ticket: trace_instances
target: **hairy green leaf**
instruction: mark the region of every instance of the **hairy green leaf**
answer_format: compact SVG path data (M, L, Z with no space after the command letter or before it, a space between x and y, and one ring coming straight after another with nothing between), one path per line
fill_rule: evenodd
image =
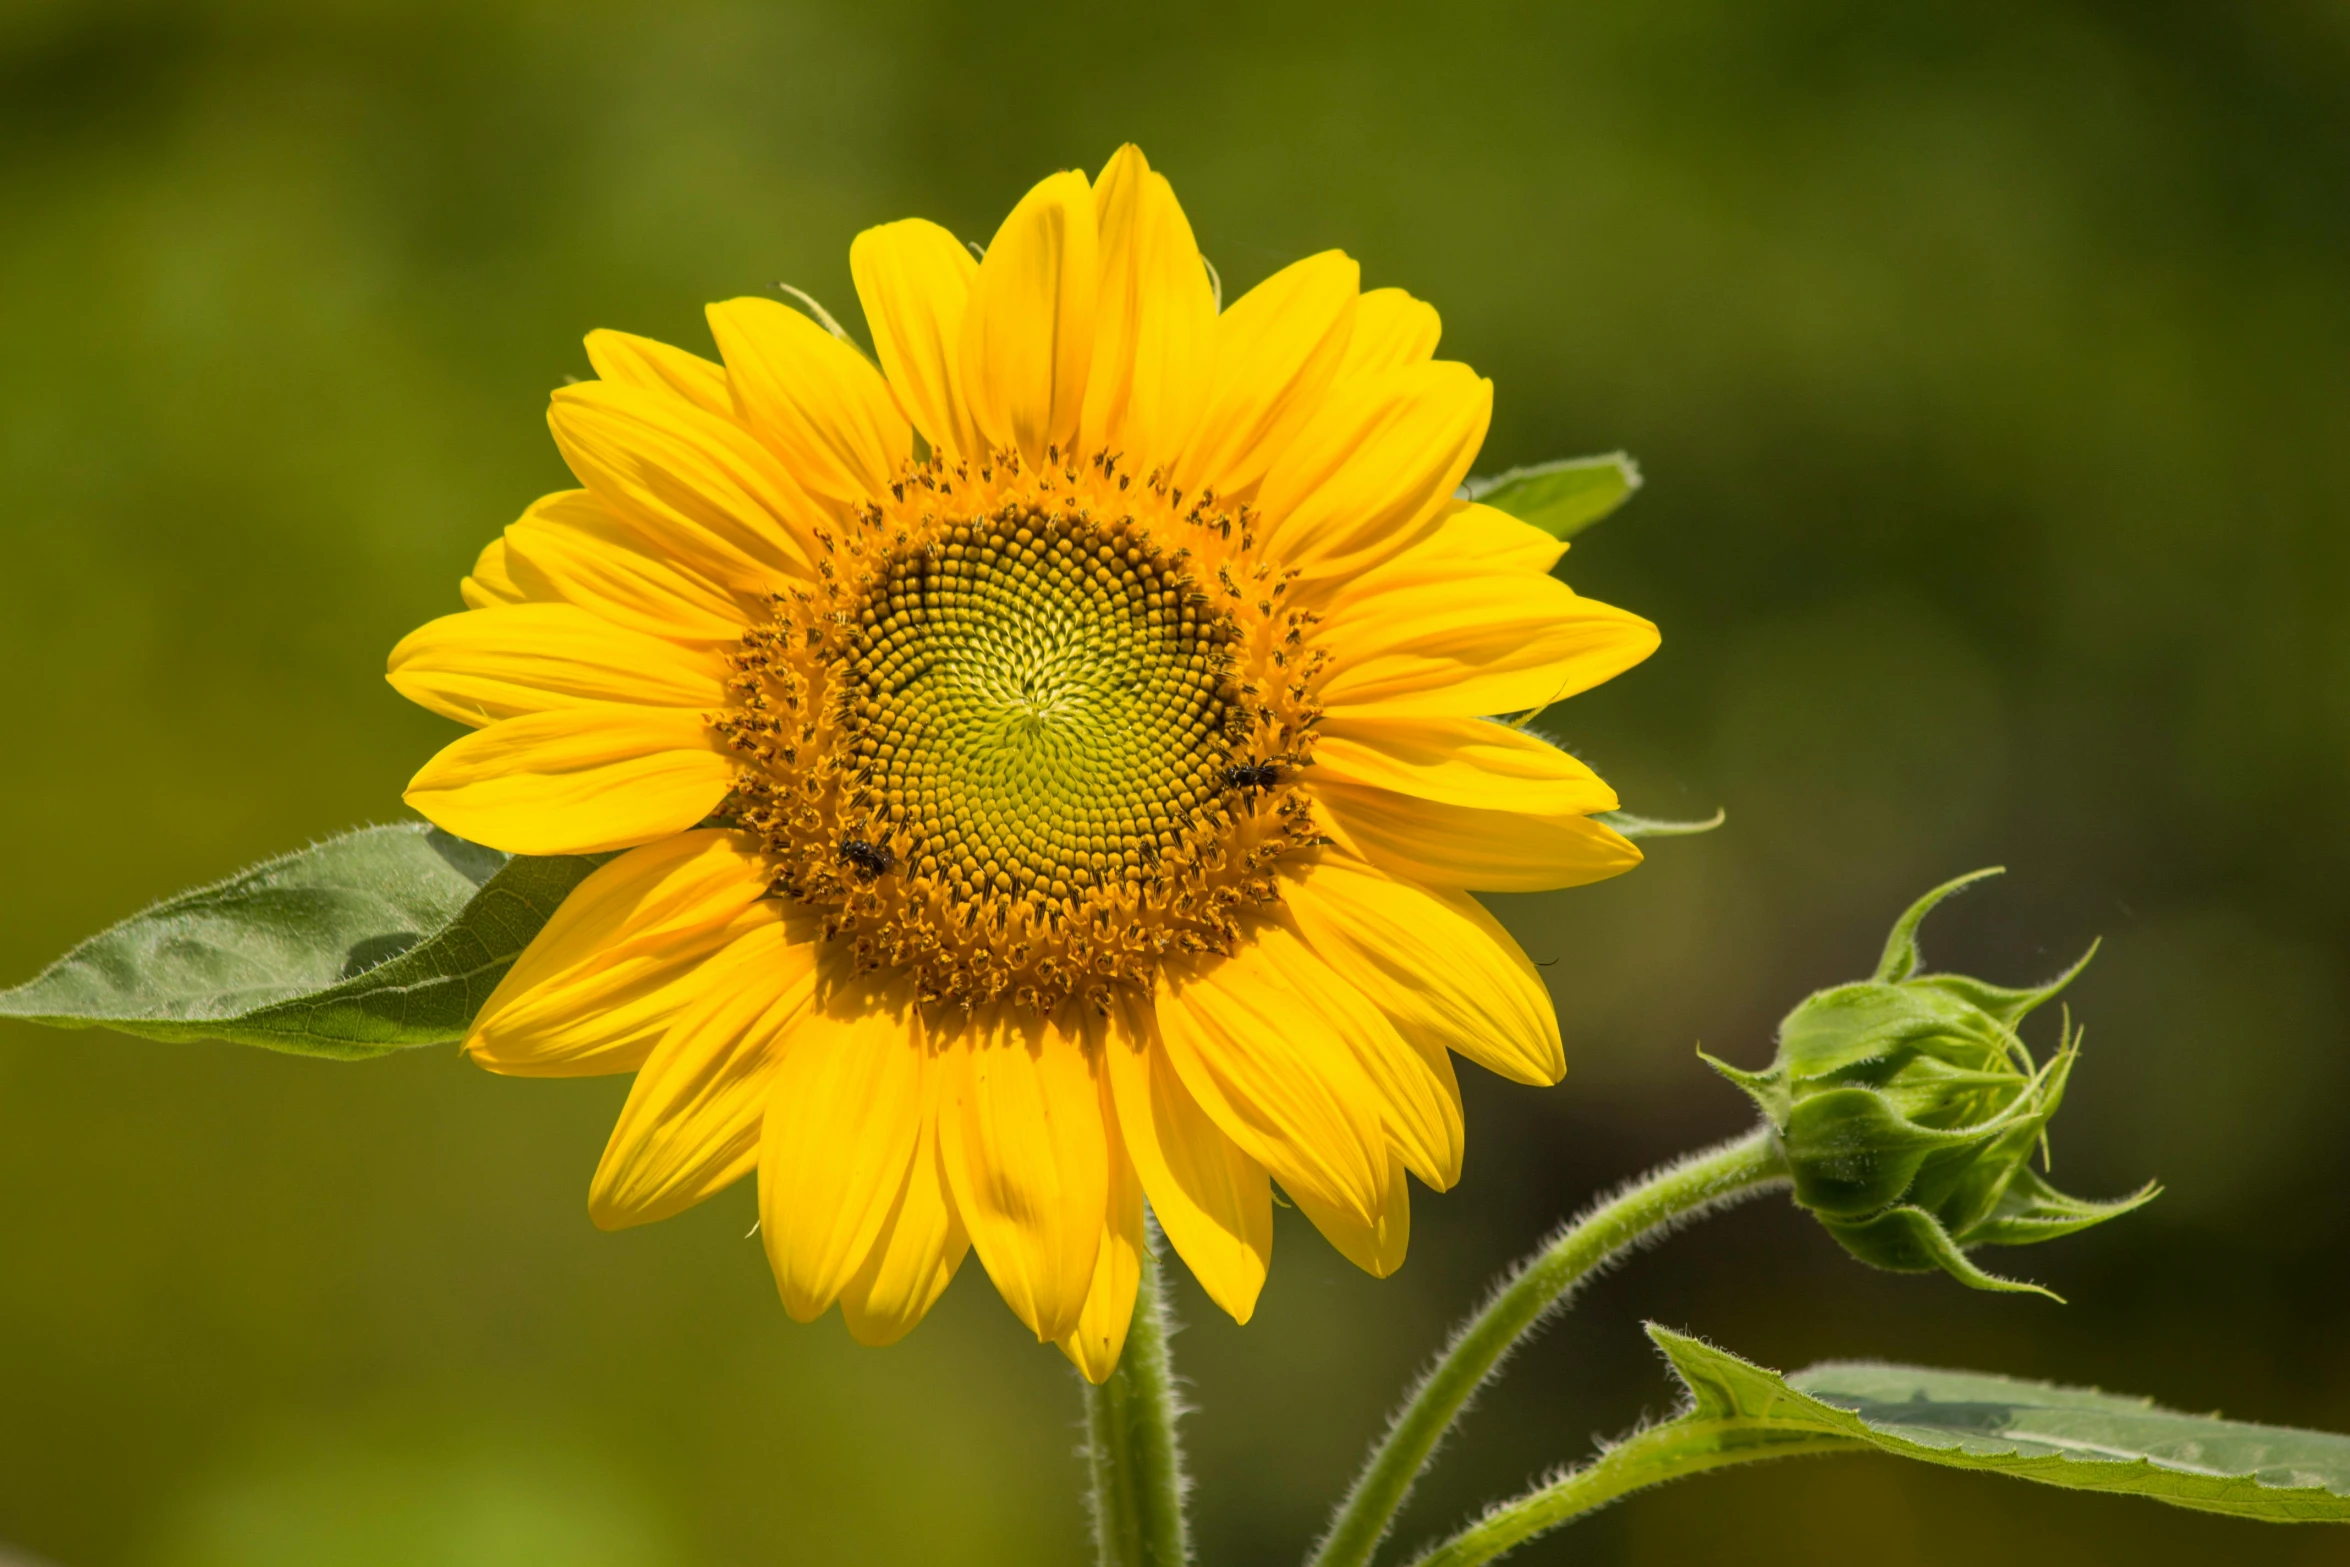
M513 858L420 824L361 828L165 901L83 942L36 978L0 995L0 1015L71 1028L97 1026L162 1040L218 1039L299 1054L354 1059L459 1039L500 978L565 897L599 863L595 857Z
M2062 1487L2141 1495L2187 1508L2275 1522L2350 1521L2350 1436L2259 1425L2162 1409L2147 1399L1997 1376L1866 1362L1831 1362L1785 1377L1687 1336L1650 1325L1649 1332L1690 1390L1694 1406L1680 1419L1743 1442L1825 1438L1935 1464L2007 1475Z
M1413 1560L1412 1567L1477 1567L1631 1492L1723 1467L1774 1458L1869 1451L2077 1489L2139 1495L2187 1508L2267 1522L2350 1522L2350 1436L2256 1425L2164 1410L2144 1399L2002 1377L1873 1363L1830 1363L1787 1377L1684 1335L1649 1324L1648 1334L1667 1356L1690 1396L1683 1411L1604 1450L1595 1460L1502 1504Z
M1516 469L1488 478L1470 480L1466 488L1468 498L1499 509L1564 541L1613 512L1626 502L1642 483L1638 468L1629 455L1619 452L1600 456L1561 460Z

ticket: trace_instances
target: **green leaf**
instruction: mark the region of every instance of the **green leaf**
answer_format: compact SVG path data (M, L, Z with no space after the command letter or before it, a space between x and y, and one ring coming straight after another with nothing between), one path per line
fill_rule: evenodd
M1672 820L1646 817L1623 811L1596 813L1593 818L1627 839L1697 835L1713 831L1726 821L1726 812L1718 809L1711 817L1699 820Z
M2274 1522L2350 1522L2350 1436L2252 1424L2162 1409L2146 1399L1996 1376L1867 1362L1829 1362L1786 1378L1705 1343L1652 1325L1647 1329L1689 1389L1694 1406L1676 1421L1701 1440L1793 1446L1824 1438L1947 1467L1985 1471L2067 1488L2141 1495L2182 1507Z
M1468 498L1499 509L1564 541L1618 509L1643 483L1638 469L1629 455L1619 452L1593 457L1560 460L1511 470L1489 478L1470 480L1466 488Z
M293 1053L354 1060L459 1038L506 970L569 892L599 863L598 857L512 858L419 824L361 828L163 902L82 943L33 980L0 994L0 1015L66 1027L100 1027L161 1040L217 1039Z

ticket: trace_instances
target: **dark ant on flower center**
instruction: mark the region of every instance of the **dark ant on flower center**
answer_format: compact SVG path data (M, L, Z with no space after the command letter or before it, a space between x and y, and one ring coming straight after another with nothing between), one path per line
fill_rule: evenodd
M871 881L888 872L894 867L895 857L889 848L857 837L843 840L839 853L841 861L852 866L863 880Z

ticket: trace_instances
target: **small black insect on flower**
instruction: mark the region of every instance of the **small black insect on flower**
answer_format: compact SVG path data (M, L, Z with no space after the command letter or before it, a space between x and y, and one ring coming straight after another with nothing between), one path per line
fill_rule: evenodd
M854 837L843 840L839 853L841 861L853 867L862 880L871 881L890 871L894 865L894 855L888 847Z
M1278 770L1272 762L1252 761L1245 764L1228 766L1223 771L1224 786L1235 789L1254 789L1268 791L1274 788L1279 780Z

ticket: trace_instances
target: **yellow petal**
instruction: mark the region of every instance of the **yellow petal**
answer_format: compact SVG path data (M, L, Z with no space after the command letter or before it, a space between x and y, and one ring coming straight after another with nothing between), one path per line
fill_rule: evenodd
M841 1308L849 1332L861 1345L880 1346L898 1341L925 1316L957 1272L971 1246L945 1182L934 1113L925 1120L919 1144L896 1202L863 1266L841 1291Z
M819 548L811 531L823 522L823 514L774 456L735 421L654 392L602 381L560 388L551 401L549 423L569 468L598 501L704 576L740 592L769 592L806 577Z
M1032 464L1042 464L1048 445L1067 454L1074 448L1094 346L1094 321L1100 286L1093 198L1083 173L1068 170L1041 181L1026 194L999 228L974 279L963 323L961 369L965 399L979 433L991 446L1016 449Z
M699 997L679 1014L640 1069L591 1183L589 1206L591 1220L607 1231L652 1222L683 1211L754 1170L767 1092L789 1032L814 999L816 960L812 929L794 930L772 917L744 932L699 965Z
M1314 784L1315 799L1328 811L1340 842L1393 875L1435 886L1494 892L1540 891L1587 884L1620 874L1641 861L1640 850L1603 824L1582 816L1547 817L1455 805L1319 778Z
M510 718L461 738L442 750L413 778L403 799L443 830L511 853L541 855L591 853L632 847L690 829L712 811L733 785L735 767L702 711L596 704Z
M860 233L851 246L851 271L879 360L902 410L935 450L950 458L980 456L984 451L963 399L960 369L962 333L977 262L962 243L938 224L916 219L886 224Z
M1123 1141L1162 1229L1210 1298L1242 1324L1249 1320L1268 1272L1273 1237L1270 1184L1263 1166L1246 1154L1212 1120L1184 1086L1159 1038L1154 1014L1146 1007L1119 1008L1104 1054Z
M726 369L687 351L655 340L601 328L589 334L585 341L588 358L598 377L604 382L677 396L710 414L731 416L733 407Z
M1356 1265L1375 1277L1389 1277L1402 1266L1408 1245L1410 1225L1408 1184L1402 1162L1390 1159L1383 1198L1374 1215L1367 1219L1323 1202L1306 1191L1284 1187L1290 1198L1331 1244Z
M1286 1187L1369 1219L1384 1190L1386 1151L1376 1092L1351 1048L1307 998L1253 947L1226 958L1207 958L1188 971L1172 971L1156 1005L1161 1040L1183 1084L1224 1132Z
M616 625L572 604L526 603L473 610L429 622L398 642L388 659L388 683L412 701L460 722L480 727L507 718L594 703L616 703L655 707L720 706L725 702L725 665L712 651L695 650Z
M1271 923L1259 930L1255 942L1264 960L1276 967L1307 999L1333 1034L1347 1045L1371 1085L1389 1147L1421 1180L1441 1191L1458 1181L1465 1144L1462 1105L1446 1051L1423 1051L1404 1039L1386 1016L1363 992L1338 974L1286 923Z
M1337 379L1344 382L1384 375L1427 362L1432 357L1440 339L1440 320L1434 308L1397 287L1366 291L1360 296L1353 332Z
M1539 576L1552 571L1568 544L1495 508L1477 503L1455 503L1446 510L1434 530L1409 548L1356 578L1351 591L1369 593L1468 575L1480 576L1524 572Z
M804 488L842 513L862 506L886 489L912 451L911 429L881 375L855 350L799 311L772 299L741 298L707 308L713 335L727 363L728 379L741 420L777 452Z
M1540 707L1588 689L1639 663L1659 645L1657 629L1636 615L1577 595L1555 579L1518 574L1451 577L1410 587L1347 594L1317 630L1317 643L1334 653L1334 667L1321 688L1320 702L1328 713L1377 710L1377 716L1478 716Z
M1042 1342L1055 1341L1075 1327L1092 1285L1108 1197L1109 1150L1094 1058L1077 1029L1062 1019L1038 1020L1001 1008L962 1025L960 1042L942 1059L954 1072L954 1104L942 1109L942 1147L954 1201L984 1267L1009 1305Z
M923 1129L927 1046L908 991L867 986L851 1001L834 996L805 1016L789 1039L770 1086L760 1137L759 1178L761 1233L787 1314L804 1323L823 1313L865 1263L900 1196Z
M460 596L468 608L481 609L498 604L523 602L529 595L513 582L508 570L507 549L503 539L494 540L481 551L471 574L460 583Z
M737 594L611 513L584 490L571 490L542 498L505 530L503 562L523 599L573 603L613 623L681 643L709 645L738 643L746 627L767 618L763 603L756 595Z
M1491 420L1492 386L1462 364L1438 361L1338 385L1273 465L1258 496L1268 556L1309 575L1351 573L1403 550L1431 530L1469 471Z
M1314 747L1312 776L1396 792L1442 803L1549 816L1581 815L1618 808L1615 793L1582 762L1558 747L1508 725L1482 719L1369 717L1351 713L1323 723Z
M1180 454L1198 419L1212 370L1216 310L1212 288L1187 219L1165 177L1151 170L1139 149L1129 144L1112 157L1093 190L1099 239L1101 286L1095 324L1095 343L1078 443L1081 454L1105 450L1123 455L1125 470L1143 476Z
M1285 900L1305 937L1320 956L1385 1012L1405 1037L1424 1047L1452 1049L1499 1075L1536 1087L1556 1083L1566 1072L1555 1011L1538 972L1510 936L1473 899L1446 896L1397 879L1367 864L1327 854L1288 884Z
M1110 1125L1110 1186L1102 1236L1096 1259L1093 1279L1076 1324L1057 1341L1062 1352L1089 1382L1099 1386L1117 1368L1135 1307L1145 1237L1143 1191L1134 1169L1117 1145L1114 1120Z
M1260 480L1319 407L1345 356L1356 311L1360 267L1343 253L1331 250L1293 264L1258 285L1217 318L1211 386L1198 426L1176 470L1177 483L1191 491L1207 486L1228 497L1246 491Z
M752 837L705 828L630 851L593 872L566 897L491 993L472 1023L464 1048L473 1061L497 1073L532 1076L594 1075L638 1068L674 1019L703 992L704 961L750 930L780 923L776 904L765 902L768 874Z

